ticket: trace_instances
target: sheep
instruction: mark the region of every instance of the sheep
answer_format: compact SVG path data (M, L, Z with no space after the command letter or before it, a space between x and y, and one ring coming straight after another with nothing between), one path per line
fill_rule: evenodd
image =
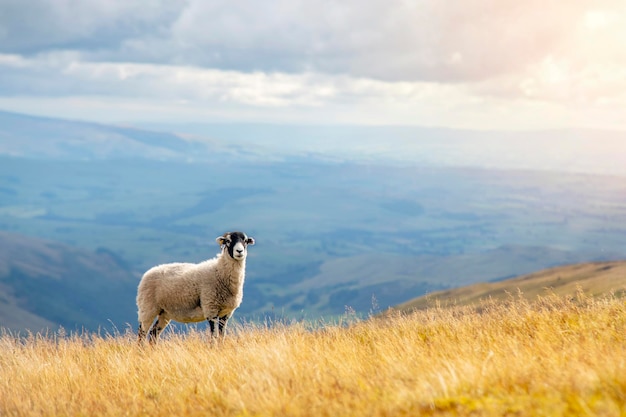
M153 267L144 274L138 286L137 299L139 327L138 332L138 342L142 344L148 331L150 343L155 345L161 333L171 320L186 323L198 322L208 320L211 336L215 336L216 324L220 336L224 337L224 332L229 319L242 302L247 252L248 245L254 245L255 239L241 232L228 232L216 239L222 251L216 257L197 264L191 263L169 263Z

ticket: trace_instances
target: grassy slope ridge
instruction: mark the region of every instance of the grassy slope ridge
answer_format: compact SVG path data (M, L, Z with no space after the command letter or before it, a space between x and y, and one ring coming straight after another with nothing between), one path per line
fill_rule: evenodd
M312 329L300 323L269 328L247 326L211 346L204 334L170 335L155 348L139 348L132 335L103 338L98 336L17 339L0 335L0 415L201 416L328 416L351 415L370 416L435 415L458 416L566 416L595 415L618 416L626 414L626 370L624 338L626 331L626 303L618 297L592 298L579 293L577 298L550 296L532 302L519 298L483 303L480 312L470 307L436 308L405 315L394 315L384 320L354 321L348 316L344 325L327 325Z
M321 266L319 274L295 284L293 288L305 294L303 304L310 308L317 297L320 304L327 303L340 307L346 305L358 311L367 311L364 306L371 307L373 296L383 310L406 300L408 294L415 295L427 293L445 288L459 287L480 281L512 276L536 271L547 266L573 263L580 260L580 254L550 248L513 245L505 245L482 253L468 254L456 254L441 256L424 254L413 256L374 253L342 258L326 262ZM461 277L457 271L464 271Z
M573 295L580 289L590 295L605 295L612 290L618 295L623 295L626 291L626 261L610 261L575 264L557 267L544 270L514 278L496 282L474 284L459 288L436 292L410 300L395 307L394 310L403 311L409 311L431 307L437 304L444 306L457 306L474 305L485 299L503 299L519 293L529 299L551 292L560 295Z

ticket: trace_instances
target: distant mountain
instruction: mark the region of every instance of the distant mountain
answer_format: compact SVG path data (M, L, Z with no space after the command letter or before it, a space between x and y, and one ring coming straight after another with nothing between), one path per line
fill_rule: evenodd
M434 292L397 305L393 309L399 311L410 311L418 309L423 309L437 305L446 306L461 306L478 304L482 300L499 299L522 296L530 300L538 296L553 293L560 295L575 295L580 288L586 295L597 296L607 295L612 292L619 296L626 296L626 261L609 261L575 264L551 268L530 274L495 282L484 282L443 291Z
M526 131L488 131L412 126L322 125L282 125L237 123L187 124L166 124L153 123L139 125L147 129L192 134L196 139L226 140L243 148L261 145L272 152L274 156L296 155L320 158L335 161L356 161L368 163L454 167L475 167L491 169L514 169L626 176L626 131L591 129L561 129Z
M228 144L206 141L201 142L188 139L175 134L118 126L31 116L0 111L0 155L45 159L81 160L117 159L145 159L169 161L202 161L214 159L221 156L237 153Z
M411 126L290 125L254 124L240 123L184 124L140 123L122 126L30 116L0 111L0 154L17 157L81 160L120 159L143 159L165 161L202 162L223 162L227 160L250 160L266 162L315 160L338 163L352 162L402 166L412 165L450 167L469 167L506 170L530 170L626 176L626 131L583 129L528 131L482 131Z
M63 326L68 330L108 328L115 324L122 331L126 323L135 321L134 297L138 280L119 257L106 249L99 249L94 253L51 241L0 231L0 327L14 331L53 329Z

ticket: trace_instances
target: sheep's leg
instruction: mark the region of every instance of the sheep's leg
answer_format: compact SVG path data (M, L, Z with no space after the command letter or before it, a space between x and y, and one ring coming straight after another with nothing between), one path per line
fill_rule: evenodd
M222 336L224 336L225 329L227 325L227 323L230 317L229 315L224 315L226 316L219 317L218 326L219 335Z
M167 326L171 320L163 315L157 316L157 321L152 327L150 331L150 344L156 344L159 337L162 332Z
M216 317L207 319L207 320L209 324L211 337L215 335L215 329L216 321L220 320L219 319L217 316Z
M143 341L146 335L146 331L144 330L141 322L140 321L138 328L138 342L140 345Z
M151 328L154 321L157 316L157 311L152 315L145 315L140 312L138 331L138 343L141 344L145 339L147 335L148 330Z
M224 334L225 328L230 317L230 316L227 315L222 317L216 316L211 319L208 319L210 330L211 336L215 336L216 330L216 323L217 325L217 329L219 336L223 336Z
M203 310L204 316L209 324L210 332L211 336L214 336L216 328L216 323L219 319L218 315L220 310L208 307L211 303L205 302L206 303L201 303Z

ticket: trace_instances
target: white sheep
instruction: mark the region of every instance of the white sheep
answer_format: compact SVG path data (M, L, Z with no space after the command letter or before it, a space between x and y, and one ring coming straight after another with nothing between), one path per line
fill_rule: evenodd
M247 246L255 243L254 239L241 232L231 232L215 238L221 248L221 252L216 257L197 264L189 263L172 263L160 265L149 269L143 276L138 287L137 299L139 327L138 332L138 339L141 344L149 331L151 343L156 343L160 334L172 320L184 323L199 322L208 319L211 335L215 335L215 326L217 322L219 334L223 335L228 320L242 302L247 252Z

